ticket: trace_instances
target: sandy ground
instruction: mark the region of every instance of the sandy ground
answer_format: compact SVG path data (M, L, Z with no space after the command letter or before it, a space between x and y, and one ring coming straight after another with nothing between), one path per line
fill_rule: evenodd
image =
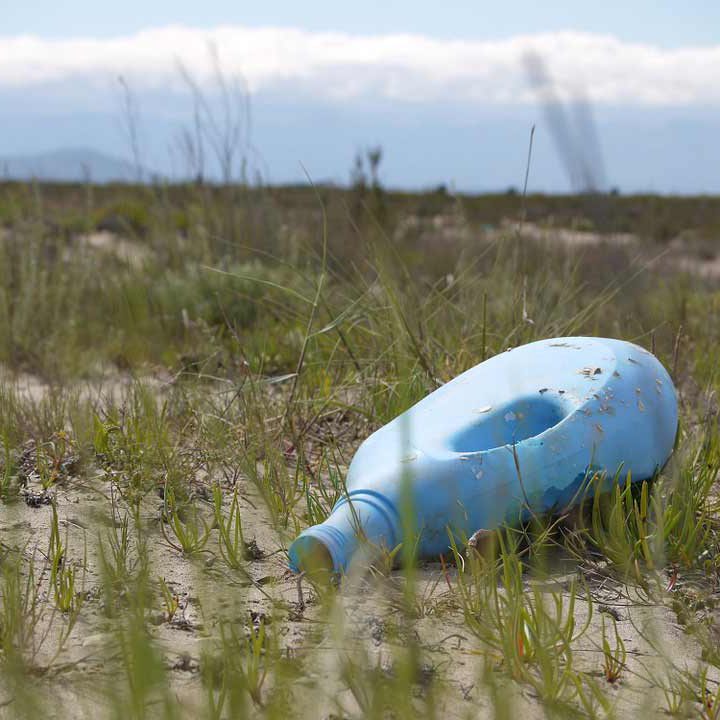
M63 395L70 397L80 403L89 403L93 405L116 404L120 402L130 388L138 379L150 390L160 393L169 388L173 380L173 376L165 370L144 373L141 378L137 378L130 373L120 371L113 367L98 367L91 378L76 380L69 384L64 384L62 388ZM0 362L0 387L8 388L22 400L38 403L58 390L56 386L39 376L31 373L11 371Z

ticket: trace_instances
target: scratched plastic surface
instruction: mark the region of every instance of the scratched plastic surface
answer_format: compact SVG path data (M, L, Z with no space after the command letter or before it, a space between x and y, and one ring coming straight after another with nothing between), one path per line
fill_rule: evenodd
M501 353L456 377L370 436L359 448L348 471L346 497L342 497L325 523L306 529L289 548L290 568L300 572L308 553L321 547L337 572L343 572L364 542L393 549L401 540L400 503L409 498L416 529L420 531L419 556L435 556L449 550L448 528L459 542L479 529L491 529L520 520L524 513L554 511L576 499L590 471L631 472L633 481L649 478L669 460L678 423L676 392L668 373L654 355L631 343L612 339L573 337L542 340Z

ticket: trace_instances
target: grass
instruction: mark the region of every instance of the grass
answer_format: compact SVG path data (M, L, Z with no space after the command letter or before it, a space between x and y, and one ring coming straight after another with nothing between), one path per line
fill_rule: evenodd
M483 227L519 213L518 196L394 195L374 186L372 198L334 188L239 189L232 204L222 189L202 186L97 188L3 185L0 191L0 607L0 714L111 717L518 717L656 717L660 713L717 718L720 670L717 606L720 550L717 478L720 459L717 368L719 289L666 265L649 264L670 236L685 230L708 234L720 212L713 199L608 198L614 219L601 221L591 198L527 198L527 222L637 232L636 245L574 248L517 237L513 230L484 235ZM475 549L455 546L443 559L417 564L412 541L384 551L367 571L349 575L339 586L287 573L287 545L302 528L324 520L343 491L345 472L358 442L439 385L485 358L536 338L574 333L621 336L653 349L673 374L680 393L682 422L673 459L652 481L632 485L627 475L588 477L586 501L571 515L542 518L486 536ZM87 242L87 233L110 228L123 237L125 254Z

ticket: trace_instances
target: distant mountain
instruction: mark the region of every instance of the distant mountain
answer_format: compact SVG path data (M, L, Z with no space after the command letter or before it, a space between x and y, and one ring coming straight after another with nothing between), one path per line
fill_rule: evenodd
M16 155L0 156L0 178L16 180L33 180L71 182L80 182L89 180L95 183L105 183L115 181L133 182L138 180L138 174L144 180L150 179L151 175L146 168L138 168L128 161L87 148L64 148L54 151L31 155Z
M348 183L356 152L379 145L384 149L379 178L387 189L416 189L437 187L441 183L462 192L490 192L522 187L526 169L530 128L535 123L528 192L569 192L572 188L551 124L540 109L526 105L480 108L474 113L452 107L414 106L386 103L381 106L335 105L287 100L259 92L253 99L250 165L258 168L265 184L303 183L331 179L338 183ZM706 108L670 108L598 107L593 109L607 187L617 187L623 193L720 194L720 148L717 111L710 105ZM0 86L0 181L7 171L15 176L82 178L83 153L93 156L86 163L93 181L104 182L113 177L136 179L132 163L117 158L129 157L127 141L118 131L118 117L111 104L96 112L76 111L50 112L48 99L37 92L11 95ZM178 146L178 128L189 127L186 111L166 92L143 105L141 147L145 181L157 176L178 180L194 175ZM92 151L62 151L64 172L51 169L49 161L55 153L35 155L35 149L50 146L61 148L96 147L114 164L110 173L97 166ZM205 148L205 179L217 180L220 175L211 145ZM245 151L241 148L236 157L236 177ZM569 148L579 145L576 137Z

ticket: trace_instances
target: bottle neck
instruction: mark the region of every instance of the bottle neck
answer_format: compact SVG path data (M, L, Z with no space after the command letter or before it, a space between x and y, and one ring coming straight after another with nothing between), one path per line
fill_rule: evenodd
M384 549L391 550L397 545L400 525L397 512L392 504L382 495L372 491L358 490L341 499L335 506L330 516L322 523L311 527L302 532L289 548L290 567L295 572L309 571L314 564L327 565L326 569L336 573L346 572L351 562L360 562L369 560Z

